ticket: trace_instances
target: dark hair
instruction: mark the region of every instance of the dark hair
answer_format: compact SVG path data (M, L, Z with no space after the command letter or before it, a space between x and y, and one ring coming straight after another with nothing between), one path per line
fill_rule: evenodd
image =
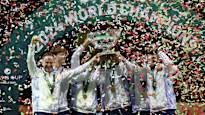
M52 47L50 52L55 55L59 53L67 53L67 49L64 48L59 45L54 46Z
M146 53L148 54L155 55L156 53L156 51L154 50L150 50Z

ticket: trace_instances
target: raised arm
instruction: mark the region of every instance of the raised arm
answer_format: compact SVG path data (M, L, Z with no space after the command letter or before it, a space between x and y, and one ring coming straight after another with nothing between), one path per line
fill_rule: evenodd
M28 47L27 61L28 71L29 69L29 73L31 76L35 76L34 75L37 70L37 67L36 62L34 58L35 52L35 47L36 39L37 38L33 37L31 42L29 46Z
M82 53L84 49L84 46L82 45L80 46L79 46L75 52L73 54L71 58L71 68L73 69L79 66L80 66L80 56Z
M94 64L98 61L99 61L99 57L98 54L95 56L90 60L82 65L78 66L77 68L66 71L65 70L62 74L63 78L66 78L64 79L68 78L70 80L72 77L78 77L78 74L80 74L84 72L85 72L86 69L90 69L88 68L93 66L91 65ZM78 78L74 78L76 79Z
M86 47L90 44L90 40L87 38L82 45L81 44L73 54L71 58L71 68L73 69L79 66L80 66L80 56Z
M177 66L173 64L173 62L163 51L159 51L158 54L160 58L161 60L162 58L162 62L166 65L168 69L169 75L171 77L177 76L179 73L178 67Z

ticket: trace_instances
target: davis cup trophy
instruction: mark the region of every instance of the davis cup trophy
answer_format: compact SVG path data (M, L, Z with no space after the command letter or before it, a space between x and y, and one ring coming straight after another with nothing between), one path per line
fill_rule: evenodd
M93 32L89 33L87 37L91 39L91 41L94 45L95 49L100 49L104 51L100 54L103 55L115 54L116 52L110 50L116 45L118 39L120 36L121 30L119 29L110 29L106 31L101 31Z
M120 29L110 29L105 31L101 31L93 32L89 33L87 37L90 39L91 39L92 44L94 45L95 49L99 49L103 51L100 54L101 66L105 66L105 68L109 68L115 65L116 64L115 61L114 57L116 57L116 52L113 50L112 50L114 46L115 46L117 42L119 37L120 37L121 31Z

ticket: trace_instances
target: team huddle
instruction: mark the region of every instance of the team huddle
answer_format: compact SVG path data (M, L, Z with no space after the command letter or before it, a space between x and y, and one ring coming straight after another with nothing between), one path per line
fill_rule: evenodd
M63 48L59 45L53 46L49 52L45 52L39 62L41 63L41 67L37 66L34 56L35 56L35 45L40 41L38 37L34 36L28 48L27 62L29 73L32 79L32 103L33 113L36 115L65 115L69 114L74 115L86 115L88 114L93 115L97 114L101 115L148 115L152 114L163 115L174 115L176 108L176 97L173 88L173 80L179 73L177 68L169 57L162 51L158 49L150 52L144 57L144 63L140 66L129 61L121 55L119 51L103 51L95 53L91 53L87 51L86 55L81 58L83 53L92 42L91 40L87 39L74 52L71 57L71 68L64 68L64 66L68 53L67 49Z

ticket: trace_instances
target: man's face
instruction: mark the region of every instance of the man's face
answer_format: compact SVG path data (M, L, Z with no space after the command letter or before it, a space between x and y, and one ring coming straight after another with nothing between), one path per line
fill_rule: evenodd
M54 57L52 56L44 56L42 60L42 65L43 67L46 72L52 72L53 71Z
M157 55L155 54L153 55L148 55L148 63L152 69L154 68L157 63L159 63L159 59Z
M158 56L154 54L155 55L148 55L148 63L154 63L155 64L159 62Z
M66 52L61 52L57 54L56 54L55 58L56 62L60 64L60 65L64 64L66 60L67 54Z
M88 62L91 57L91 55L88 51L85 56L82 58L81 62L82 64L87 62L87 60Z

